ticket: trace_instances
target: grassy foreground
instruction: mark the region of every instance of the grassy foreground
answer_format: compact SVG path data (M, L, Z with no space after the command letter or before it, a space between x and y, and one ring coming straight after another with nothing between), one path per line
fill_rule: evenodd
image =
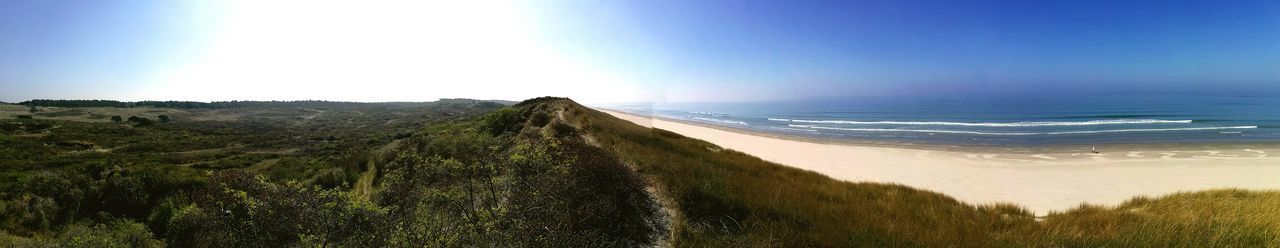
M899 185L843 182L812 172L779 165L702 141L659 129L646 128L576 104L566 99L542 99L546 104L560 106L569 122L584 129L594 141L611 151L657 185L676 210L672 242L678 246L896 247L911 246L942 247L962 246L995 247L1199 247L1280 246L1280 191L1257 192L1238 190L1222 190L1175 194L1154 199L1136 198L1116 207L1084 206L1038 218L1026 210L1009 204L976 206L959 202L945 195Z

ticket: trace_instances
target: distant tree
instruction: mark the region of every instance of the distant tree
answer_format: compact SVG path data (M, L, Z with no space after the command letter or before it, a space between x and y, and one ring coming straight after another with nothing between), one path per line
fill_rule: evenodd
M25 105L51 107L130 107L131 103L107 100L59 100L36 99L19 103Z
M168 123L170 120L169 116L165 115L159 115L158 118L161 123Z
M29 108L29 112L32 113L38 112L38 110L36 106L34 105L30 105Z
M353 107L370 106L374 103L319 101L312 100L302 101L231 101L209 102L177 101L151 101L125 102L110 100L65 100L35 99L17 103L23 105L30 105L48 107L113 107L120 108L143 107L199 109L244 108L330 108ZM475 100L465 100L471 104L477 104ZM459 101L445 101L437 102L444 103L459 102Z
M135 123L135 126L149 126L151 125L155 122L147 118L134 116L131 116L127 121Z
M111 119L112 122L118 123L123 121L123 118L120 116L112 116Z

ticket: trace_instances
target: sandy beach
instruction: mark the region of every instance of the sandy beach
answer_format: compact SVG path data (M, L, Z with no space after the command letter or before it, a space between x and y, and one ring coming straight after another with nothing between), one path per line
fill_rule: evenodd
M752 134L748 132L666 119L602 110L617 117L644 126L663 129L753 155L772 162L821 173L837 179L858 182L894 183L942 193L972 204L1011 203L1025 207L1039 215L1072 208L1081 204L1115 205L1137 196L1155 197L1176 192L1224 188L1236 188L1260 190L1280 189L1280 156L1280 147L1273 145L1118 145L1099 147L1100 153L1091 153L1087 148L1051 150L1011 150L1007 152L993 149L939 149L923 147L888 147L826 142Z

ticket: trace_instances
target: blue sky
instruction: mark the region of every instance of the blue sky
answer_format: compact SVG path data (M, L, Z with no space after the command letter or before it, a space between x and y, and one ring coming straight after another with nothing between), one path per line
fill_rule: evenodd
M421 1L365 1L348 3L321 1L18 1L3 2L0 14L0 74L0 100L16 101L34 98L76 98L214 100L247 99L320 99L370 101L432 100L441 97L520 99L543 95L563 95L589 102L632 101L743 101L827 97L939 95L1024 96L1082 93L1167 93L1280 95L1280 1L602 1L425 3Z
M161 65L181 56L183 47L195 42L199 35L198 30L185 31L188 25L174 21L181 19L178 15L192 12L179 6L157 1L150 2L124 1L115 4L110 1L6 1L0 4L0 48L0 100L15 101L39 97L46 98L114 98L122 96L139 81L154 71L164 69Z

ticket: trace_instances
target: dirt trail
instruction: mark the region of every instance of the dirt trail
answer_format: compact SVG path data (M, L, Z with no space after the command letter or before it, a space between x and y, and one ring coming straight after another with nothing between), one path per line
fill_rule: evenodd
M359 199L370 200L374 190L373 182L377 173L377 159L381 157L385 154L393 151L398 148L402 141L402 139L397 139L373 151L367 164L367 168L365 172L363 172L355 184L352 190L353 195Z
M318 112L314 114L303 118L306 120L310 120L315 118L327 112L327 110L311 109L305 109L310 111L314 111Z
M274 165L280 161L280 159L271 159L260 161L249 167L245 168L246 171L251 172L256 172L254 173L260 172Z
M226 147L194 150L183 151L177 152L171 152L168 154L183 155L205 154L210 153L221 153L233 151L247 146L243 144L235 144Z

